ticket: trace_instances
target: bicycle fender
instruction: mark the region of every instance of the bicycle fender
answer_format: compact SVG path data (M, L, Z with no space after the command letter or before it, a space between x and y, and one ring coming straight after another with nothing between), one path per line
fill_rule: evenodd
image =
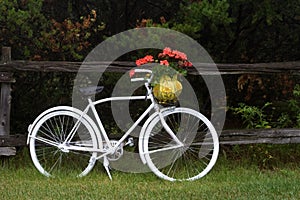
M39 115L34 121L33 123L28 126L28 130L27 143L28 146L29 142L29 141L31 137L32 132L37 124L42 118L50 113L58 111L68 111L73 112L79 115L83 115L83 116L88 123L90 123L90 124L94 130L94 134L95 133L98 140L99 142L99 137L101 140L100 132L97 127L95 123L89 116L85 114L80 110L76 108L68 106L57 106L46 110Z

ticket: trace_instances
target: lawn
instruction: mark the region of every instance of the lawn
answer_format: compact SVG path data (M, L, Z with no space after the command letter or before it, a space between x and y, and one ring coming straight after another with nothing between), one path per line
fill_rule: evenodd
M17 156L7 159L2 158L0 172L0 199L107 199L265 199L300 199L300 174L299 163L282 163L278 165L278 160L276 167L262 169L257 163L250 163L249 159L242 161L236 158L232 160L221 153L220 158L214 168L208 175L201 179L193 182L170 182L159 179L153 173L137 174L126 173L115 171L112 172L113 180L109 180L99 163L92 172L85 177L81 178L72 178L68 177L57 179L51 178L47 178L39 174L31 162L27 151L22 151Z

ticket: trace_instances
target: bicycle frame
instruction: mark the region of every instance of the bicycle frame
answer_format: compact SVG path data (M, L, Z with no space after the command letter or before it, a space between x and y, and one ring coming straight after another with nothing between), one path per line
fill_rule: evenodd
M96 105L107 102L111 101L115 101L136 100L141 100L145 99L145 96L126 96L122 97L112 97L103 99L93 102L90 98L88 99L89 103L89 104L84 111L84 113L89 111L91 109L96 120L98 127L100 131L100 134L103 138L108 148L109 149L102 151L105 153L95 159L99 159L106 155L113 153L114 153L118 146L121 145L130 134L146 116L155 106L155 104L154 103L150 104L150 105L144 112L125 133L118 141L116 145L115 146L111 146L110 140L105 129L101 120L95 108ZM148 96L147 99L149 98Z
M179 146L184 145L178 139L170 128L169 128L164 119L160 109L154 98L148 82L146 82L145 85L147 92L146 96L134 96L114 97L106 98L95 101L92 101L90 97L88 99L89 104L87 106L84 110L82 115L76 123L74 127L69 135L63 144L65 144L72 139L73 136L76 131L76 124L79 124L81 119L87 114L90 109L94 116L100 131L100 136L102 136L108 148L106 149L97 149L96 152L103 153L95 159L97 160L100 159L107 155L114 153L116 150L125 140L138 125L150 112L152 110L154 110L154 114L159 116L163 126L171 136L175 140ZM151 104L148 107L134 123L125 133L118 141L114 146L111 145L110 140L105 129L96 109L95 106L106 102L114 101L137 100L146 100L151 100ZM74 146L66 146L65 149L70 150L78 150L95 152L95 149L84 147L85 148Z

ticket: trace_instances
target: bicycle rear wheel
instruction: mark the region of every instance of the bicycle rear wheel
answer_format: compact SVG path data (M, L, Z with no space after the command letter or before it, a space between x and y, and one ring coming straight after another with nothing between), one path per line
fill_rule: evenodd
M30 136L29 147L32 160L35 166L43 175L56 177L59 176L71 175L80 177L88 174L95 164L95 160L97 153L85 149L97 148L97 139L92 126L86 118L79 115L81 114L68 110L57 110L59 111L50 112L39 120L35 125ZM74 132L73 138L64 145L64 143L71 132ZM71 150L77 147L81 150ZM68 147L72 147L72 149L68 149Z
M206 175L213 167L217 159L219 151L219 147L218 136L213 126L209 120L199 112L186 108L174 108L176 109L163 112L164 119L176 136L183 144L183 146L179 146L165 129L162 124L158 116L150 122L144 136L144 156L149 167L158 177L171 181L196 180Z

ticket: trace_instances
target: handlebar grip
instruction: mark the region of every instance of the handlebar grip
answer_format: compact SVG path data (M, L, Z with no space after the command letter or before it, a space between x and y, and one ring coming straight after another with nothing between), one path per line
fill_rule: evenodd
M130 78L131 78L131 82L145 81L150 82L152 78L153 74L152 75L152 70L146 69L132 69L129 73ZM150 78L142 77L144 78L132 78L133 77L135 73L145 73L150 74Z
M131 78L131 82L145 81L147 79L143 78Z
M148 73L152 74L152 70L146 69L134 69L135 72L140 73L138 72L144 73Z

